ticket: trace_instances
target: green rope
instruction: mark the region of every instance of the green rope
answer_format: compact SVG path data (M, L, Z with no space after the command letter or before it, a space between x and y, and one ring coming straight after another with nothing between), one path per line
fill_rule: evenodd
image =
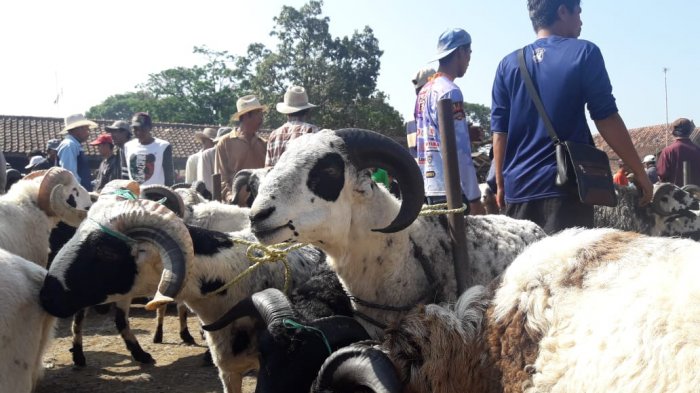
M466 211L467 206L464 203L460 208L452 209L447 209L447 203L441 203L443 204L428 205L424 205L419 215L422 216L431 216L436 215L449 214L462 213Z
M290 319L283 319L283 323L284 327L294 329L299 329L311 331L318 334L322 339L329 353L329 355L332 354L332 350L328 340L323 332L319 329L310 326L306 326L294 321Z
M126 235L122 233L112 229L91 218L88 218L93 222L98 225L101 231L110 235L127 243L131 245L138 243L135 239L131 238Z
M132 191L125 189L118 189L111 193L114 194L125 199L130 200L137 200L138 198Z
M305 244L294 244L290 246L286 243L282 243L269 246L265 246L261 244L249 241L238 239L233 239L234 243L248 246L246 253L247 257L253 264L224 285L209 293L207 297L213 296L220 293L239 282L265 263L272 263L281 261L285 268L285 276L284 293L288 292L290 284L291 271L286 256L291 251L305 246Z

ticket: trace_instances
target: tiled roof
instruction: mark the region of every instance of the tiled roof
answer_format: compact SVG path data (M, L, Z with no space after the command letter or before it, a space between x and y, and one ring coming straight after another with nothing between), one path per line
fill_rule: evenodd
M56 138L63 139L59 133L63 128L65 121L61 118L56 118L0 115L0 149L7 154L25 154L34 149L44 151L48 140ZM168 141L173 147L173 155L175 159L184 159L200 149L194 137L195 133L207 127L206 125L181 124L177 123L154 123L152 133L156 137ZM94 140L100 132L104 132L104 127L112 124L114 120L93 120L99 125L98 129L90 131L89 141ZM85 145L88 156L98 156L97 146Z
M673 137L665 124L661 124L632 129L628 131L640 158L650 154L657 155L665 147L675 141ZM598 148L606 152L611 161L616 161L620 158L612 150L609 145L605 142L600 134L595 134L594 139L595 143ZM700 145L700 128L696 128L691 135L691 140L695 143Z

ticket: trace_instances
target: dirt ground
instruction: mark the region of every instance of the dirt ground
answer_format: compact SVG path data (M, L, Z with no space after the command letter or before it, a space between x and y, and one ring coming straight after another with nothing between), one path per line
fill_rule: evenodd
M153 356L157 364L143 366L133 360L116 330L113 320L114 311L102 316L90 310L85 318L83 344L88 366L78 369L74 368L69 350L71 346L70 319L58 320L55 338L44 356L45 371L35 393L161 393L214 393L223 391L215 366L202 367L202 356L207 347L199 332L198 320L192 314L188 320L189 329L197 342L198 346L188 346L180 343L178 323L174 308L169 310L165 319L163 344L152 344L152 336L155 326L155 313L145 311L142 306L134 304L130 312L130 324L142 347ZM253 393L255 388L255 378L246 376L242 393Z

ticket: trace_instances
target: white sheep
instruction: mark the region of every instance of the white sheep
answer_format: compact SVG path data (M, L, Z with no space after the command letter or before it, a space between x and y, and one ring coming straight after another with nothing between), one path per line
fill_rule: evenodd
M53 336L55 318L44 311L38 301L40 289L46 275L46 269L21 257L0 249L0 312L0 347L2 355L0 357L0 392L28 393L33 391L42 372L43 366L43 354Z
M227 234L187 225L169 209L147 199L113 203L100 209L100 216L90 216L54 259L40 295L42 304L47 311L58 317L68 316L85 307L122 298L124 293L154 293L158 285L158 296L146 308L153 309L172 300L184 301L198 316L203 324L213 323L234 304L247 297L266 288L284 288L286 268L280 263L263 265L220 294L211 293L248 269L252 265L246 254L247 246L240 241L253 242L254 238L249 230ZM207 341L226 393L240 392L243 374L258 367L257 348L251 319L245 318L225 329L207 334ZM288 256L291 273L291 289L307 280L312 272L325 262L325 254L313 248L305 247L291 252ZM162 274L164 281L158 284Z
M50 250L49 238L51 230L61 221L71 226L77 227L85 217L92 203L89 193L81 186L70 172L62 168L55 167L48 170L35 172L27 176L13 185L7 194L0 196L0 216L4 222L0 226L0 247L26 259L34 262L41 266L46 267Z
M700 375L696 367L700 360L700 282L696 279L700 273L700 244L691 240L651 237L609 229L570 229L531 245L505 271L502 278L494 282L495 293L478 286L468 289L454 306L423 305L388 330L381 345L358 345L334 354L326 362L311 392L351 391L354 381L374 381L374 392L454 393L463 392L645 392L696 392L700 384Z
M329 254L329 262L354 298L357 309L366 320L375 320L364 325L375 338L382 335L381 325L393 322L416 304L445 301L457 298L452 246L445 216L421 216L416 219L423 202L422 176L414 160L405 149L388 138L373 132L353 129L334 132L329 130L307 135L292 141L278 163L263 179L251 211L251 230L261 242L267 244L289 241L312 244ZM541 228L529 221L517 220L499 215L466 217L466 241L470 263L469 275L473 283L486 283L502 272L526 245L545 236ZM399 182L403 199L399 201L371 180L367 167L380 167L389 170ZM388 310L375 305L394 307Z

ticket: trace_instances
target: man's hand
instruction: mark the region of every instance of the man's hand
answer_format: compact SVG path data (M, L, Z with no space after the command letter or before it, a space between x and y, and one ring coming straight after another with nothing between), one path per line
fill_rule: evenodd
M642 194L640 198L639 205L641 206L645 206L651 202L653 195L653 186L645 172L644 174L639 176L635 176L637 184Z
M496 195L496 202L499 209L499 211L504 212L506 207L504 196L504 194L503 187L498 187L498 189Z

